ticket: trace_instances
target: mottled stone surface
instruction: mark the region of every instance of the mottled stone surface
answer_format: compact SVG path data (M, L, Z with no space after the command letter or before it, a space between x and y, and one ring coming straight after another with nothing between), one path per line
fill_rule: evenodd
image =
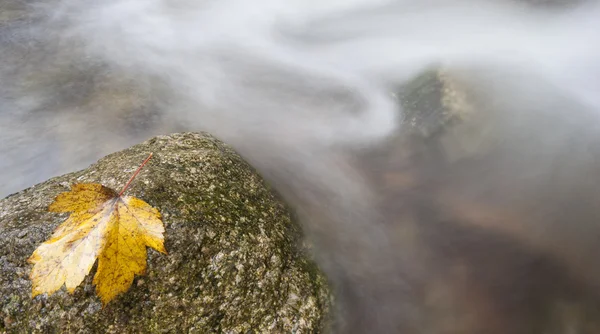
M55 332L102 333L181 333L185 332L206 333L319 333L327 322L330 299L326 281L301 248L301 232L288 213L259 176L230 148L208 135L188 133L157 137L126 150L107 156L87 169L55 178L0 200L0 332L10 333ZM48 212L47 207L56 195L67 190L70 184L77 182L97 182L118 190L150 151L155 155L133 183L127 194L143 199L160 210L165 219L167 256L150 250L147 274L136 278L131 289L103 308L94 293L90 275L72 296L63 289L51 296L30 297L31 283L28 278L30 267L25 261L40 243L44 241L67 216Z

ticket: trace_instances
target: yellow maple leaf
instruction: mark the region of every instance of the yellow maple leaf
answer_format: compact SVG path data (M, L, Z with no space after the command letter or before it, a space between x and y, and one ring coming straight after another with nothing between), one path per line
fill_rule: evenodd
M122 195L125 190L144 164L151 158L151 154L138 169L120 193L100 184L90 183L76 184L72 186L70 191L59 194L49 208L50 212L71 212L69 218L55 230L50 239L38 247L27 261L34 265L30 275L32 282L32 298L43 293L53 294L65 284L68 291L72 293L79 286L98 258L98 268L93 280L98 295L104 306L119 294L128 290L133 281L134 275L144 274L146 267L146 247L151 247L162 253L166 253L164 246L164 228L159 211L140 199Z

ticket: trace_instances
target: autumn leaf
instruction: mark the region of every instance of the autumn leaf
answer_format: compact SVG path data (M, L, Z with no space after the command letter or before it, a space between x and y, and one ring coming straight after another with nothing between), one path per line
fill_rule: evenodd
M76 184L72 186L70 191L59 194L49 208L50 212L71 212L69 218L55 230L50 239L38 247L27 261L34 265L30 275L32 282L32 298L43 293L53 294L64 285L71 294L90 271L97 259L98 267L93 280L98 295L104 305L120 294L128 290L133 281L134 275L145 274L147 252L145 247L151 247L160 252L166 253L164 246L164 228L159 211L140 199L122 195L144 164L151 158L151 154L138 169L120 193L100 184L90 183Z

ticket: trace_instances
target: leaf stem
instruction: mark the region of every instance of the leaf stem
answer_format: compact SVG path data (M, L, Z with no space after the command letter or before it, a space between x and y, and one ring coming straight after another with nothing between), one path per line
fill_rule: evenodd
M120 198L130 185L131 183L134 179L139 173L146 163L150 160L153 155L153 153L150 153L149 155L142 163L128 181L125 185L121 191L118 196L119 196Z

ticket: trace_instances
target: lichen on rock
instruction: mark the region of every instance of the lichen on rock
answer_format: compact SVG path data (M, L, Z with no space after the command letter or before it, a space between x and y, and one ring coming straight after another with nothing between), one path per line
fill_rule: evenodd
M55 178L0 200L0 332L19 333L45 332L124 333L192 332L201 333L319 333L327 324L331 297L326 280L301 247L301 229L291 218L286 208L251 167L229 147L207 134L184 133L157 137L102 159L87 169ZM142 199L160 210L165 220L167 256L149 250L147 275L135 278L132 288L103 309L91 283L91 274L72 296L63 289L51 296L30 297L31 283L28 278L30 267L25 261L66 217L46 211L56 194L66 191L71 184L79 182L96 182L115 189L123 185L136 167L151 151L155 155L132 185L127 194Z

